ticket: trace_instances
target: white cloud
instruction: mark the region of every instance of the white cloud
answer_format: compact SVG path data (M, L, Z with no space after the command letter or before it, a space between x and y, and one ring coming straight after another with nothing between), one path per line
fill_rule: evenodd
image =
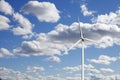
M32 14L33 14L37 17L39 21L52 22L57 22L58 21L60 17L59 13L59 9L58 11L56 7L53 3L48 2L44 2L34 1L29 1L22 9L23 12L27 14L31 13Z
M6 13L4 14L8 14L12 15L13 11L13 10L10 4L4 0L0 0L0 11Z
M100 71L100 70L93 68L95 69L90 69L90 72L96 74L102 73Z
M64 67L63 70L64 70L71 73L73 72L80 71L81 67L82 66L72 66L74 67L66 66L68 67Z
M57 24L59 25L55 26L55 29L47 33L43 33L37 34L37 36L35 40L29 41L23 41L21 47L19 48L14 49L15 53L31 55L59 55L63 54L60 52L62 52L71 46L77 41L80 39L80 33L79 29L78 24L77 22L73 22L70 26L62 24ZM95 40L97 42L98 42L97 44L88 42L85 42L85 44L88 48L89 46L90 45L95 45L95 47L100 48L104 48L115 45L120 45L120 29L118 25L107 24L101 23L84 23L80 22L82 29L83 29L83 33L84 37ZM81 44L79 44L74 48L81 48Z
M81 80L81 77L79 76L70 76L65 78L67 79L65 80Z
M95 74L101 73L100 72L100 70L96 69L93 65L89 64L87 65L85 64L84 66L86 71L91 72Z
M13 56L13 54L8 51L8 50L4 48L0 48L0 57L11 56Z
M53 55L57 54L60 55L61 53L61 51L63 51L71 46L78 40L79 40L79 37L80 33L79 35L78 23L75 22L69 26L61 24L58 24L55 28L55 30L53 30L47 33L42 33L38 34L38 38L37 36L36 40L30 41L23 41L22 44L21 48L20 48L16 50L17 52L15 53L21 53L31 55L32 53L32 55L36 54L41 55ZM100 48L104 48L114 45L112 44L120 45L117 43L120 43L120 28L117 26L113 27L115 26L111 26L104 24L105 25L99 24L94 24L82 23L81 21L81 27L83 28L83 32L84 36L85 37L95 40L98 42L97 44L85 42L87 43L84 44L89 45L95 45L95 46ZM75 47L81 48L81 44Z
M109 72L107 73L113 73L115 71L109 68L101 68L101 70L100 68L101 72L105 73Z
M13 16L16 21L18 21L19 24L20 25L15 28L13 28L13 33L16 35L24 35L25 36L29 34L33 34L32 31L33 26L32 22L31 24L29 20L20 14L18 13L14 13L14 15Z
M37 66L33 66L35 67L27 67L26 71L27 69L27 72L31 72L36 73L36 72L45 71L45 68L43 67Z
M49 77L48 75L46 80L66 80L64 78L58 77L54 75L50 75Z
M109 14L99 15L97 18L93 19L93 22L101 23L108 24L120 25L120 10L119 10L115 12L110 12Z
M2 67L0 67L0 78L4 80L80 80L81 76L80 74L69 75L69 76L67 75L64 77L60 75L62 74L54 75L52 73L49 75L43 76L39 74L30 75L29 73L23 73L19 71L15 71L15 70ZM89 75L89 77L87 76L85 76L85 79L88 80L119 80L120 79L120 75L119 74L111 75L107 76L109 75L96 74L96 73L92 75ZM33 69L32 67L31 69Z
M48 58L45 60L50 61L57 62L61 62L61 59L59 57L55 56L52 56Z
M43 78L45 77L39 75L39 79L37 76L37 78L27 74L23 73L19 71L15 71L15 70L2 67L0 67L0 78L3 80L47 80Z
M112 37L106 36L104 38L103 37L99 43L101 44L95 44L98 46L96 47L105 48L109 46L112 46L114 43L114 39L113 41Z
M94 66L90 64L86 65L84 65L85 69L88 70L90 69L94 69Z
M24 41L22 44L22 48L18 48L14 49L14 52L19 54L22 55L20 54L32 55L36 56L41 55L53 55L57 54L60 55L60 52L57 48L56 50L56 46L52 43L43 41L33 41L27 42L29 41ZM27 54L28 53L30 54Z
M6 17L2 15L0 15L0 30L6 30L10 28L9 22L10 22L9 18Z
M107 65L111 64L111 62L114 62L118 59L116 57L112 57L105 55L100 55L98 59L90 59L89 61L94 63Z
M90 80L119 80L120 79L119 75L120 77L120 75L116 74L117 75L110 75L108 76L100 74L99 75L95 75L91 76Z
M80 6L81 10L81 12L82 12L84 16L89 16L94 15L92 14L96 12L92 11L88 11L88 10L85 4L84 4Z
M71 73L74 72L79 72L81 69L81 65L76 65L78 66L68 66L63 68L63 70ZM96 72L97 74L98 70L96 70L94 66L90 64L86 65L85 63L84 67L86 71L93 71L95 73Z

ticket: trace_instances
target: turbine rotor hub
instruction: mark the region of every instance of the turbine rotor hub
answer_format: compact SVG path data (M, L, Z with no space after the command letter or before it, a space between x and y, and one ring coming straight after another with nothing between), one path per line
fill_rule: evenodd
M82 38L81 40L84 42L85 40Z

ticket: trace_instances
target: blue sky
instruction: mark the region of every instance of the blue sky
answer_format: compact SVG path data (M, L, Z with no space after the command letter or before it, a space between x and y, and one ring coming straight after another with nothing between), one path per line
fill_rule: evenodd
M120 35L120 1L118 0L60 0L23 0L19 1L15 0L0 0L0 78L4 80L81 80L81 44L79 44L73 49L68 52L68 54L64 54L65 50L70 48L74 43L80 39L80 34L78 24L78 16L80 19L80 24L83 31L83 36L97 41L97 43L85 42L85 80L120 80Z

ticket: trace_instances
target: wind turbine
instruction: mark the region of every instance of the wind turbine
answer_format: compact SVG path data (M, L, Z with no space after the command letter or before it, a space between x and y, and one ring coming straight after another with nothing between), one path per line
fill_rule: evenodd
M78 17L78 21L80 33L80 39L75 43L73 44L75 45L73 45L67 50L64 52L66 53L80 43L82 44L82 52L81 61L82 65L81 63L81 70L82 68L81 73L81 80L84 80L84 53L85 41L91 42L95 42L96 43L94 40L90 39L84 37L82 30L80 26L80 21Z

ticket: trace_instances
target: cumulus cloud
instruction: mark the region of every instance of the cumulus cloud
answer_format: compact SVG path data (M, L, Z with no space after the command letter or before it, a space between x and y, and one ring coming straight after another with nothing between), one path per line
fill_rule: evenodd
M13 11L13 10L10 4L4 0L0 0L0 11L5 13L6 14L12 15Z
M98 17L93 19L93 22L101 23L108 24L120 25L120 10L115 11L117 12L110 12L109 14L99 15L98 16Z
M98 59L91 59L87 61L92 62L94 63L107 65L111 64L111 62L114 62L118 59L116 57L112 57L105 55L100 55Z
M79 66L72 66L74 67L66 66L68 67L64 67L63 70L64 70L71 73L72 72L80 71L81 67Z
M59 57L55 56L52 56L46 59L48 61L57 62L61 62L61 59Z
M2 67L0 67L0 78L3 80L45 80L44 77L39 75L39 77L37 77L37 78L27 74L23 73L22 72L11 69L6 68Z
M113 73L115 71L109 68L102 68L98 69L94 66L90 64L85 65L87 64L84 65L85 69L86 75L92 76L95 75L93 76L97 75L97 76L101 74L108 73ZM81 69L81 65L76 65L78 66L69 66L62 68L62 70L70 73L77 72L79 72ZM79 74L79 76L80 76L80 75ZM86 77L87 79L87 76Z
M29 74L28 76L28 73L22 73L22 72L11 69L6 68L2 67L0 67L0 78L3 80L76 80L81 79L80 74L75 74L71 76L69 76L61 77L60 73L59 75L54 75L50 74L50 75L43 76L39 74L38 76L38 74L32 75ZM96 73L93 75L89 75L89 77L85 76L85 79L88 80L119 80L120 79L120 75L119 74L111 75L107 76L109 75L96 74ZM31 69L33 70L32 66Z
M0 30L6 30L10 28L9 22L10 22L9 18L6 17L2 15L0 15Z
M27 69L27 72L31 72L35 73L41 71L45 71L45 68L43 67L37 66L33 66L35 67L27 67L26 71Z
M58 24L55 28L55 30L53 30L47 33L40 33L36 39L37 40L30 41L26 41L22 42L21 48L17 49L15 53L22 53L30 55L32 54L33 55L37 53L39 55L53 55L57 54L60 55L61 53L61 51L63 51L70 47L71 46L77 41L80 39L79 35L80 35L78 24L79 23L75 22L69 26L61 24ZM94 45L99 48L105 48L113 45L114 44L119 45L120 41L120 30L118 26L112 25L101 24L97 23L96 24L82 23L81 21L81 27L83 28L83 32L84 36L85 37L95 40L98 42L97 44L85 42L87 43L84 44L89 45ZM75 47L81 48L81 44L80 44Z
M27 14L31 14L30 13L34 15L39 19L37 20L44 22L42 21L49 22L57 22L60 18L59 11L53 3L47 2L32 1L29 1L22 9L23 12Z
M47 80L66 80L64 78L53 75L49 75L51 76L48 76Z
M6 49L4 48L0 48L0 59L2 57L9 56L13 56L13 54Z
M74 43L80 39L80 34L78 22L74 22L70 25L58 24L59 25L55 26L55 29L47 33L42 33L38 34L35 40L29 41L23 41L21 45L21 47L14 49L14 52L19 54L36 55L61 55L63 51L64 51L74 44ZM118 25L113 24L97 23L99 22L93 23L86 23L80 22L82 30L83 30L83 36L87 38L95 40L97 43L97 44L89 42L85 42L85 44L88 48L91 45L93 45L98 48L104 48L115 45L120 45L120 29ZM79 44L74 48L81 48L81 44Z
M15 20L14 19L14 23L15 21L18 22L18 26L14 26L16 27L12 29L13 33L13 34L18 35L25 35L23 37L24 39L31 38L33 36L32 29L34 25L26 18L21 14L19 13L15 13L10 4L4 0L0 0L0 11L6 13L4 14L8 14L12 16ZM0 26L0 30L6 30L11 27L10 26L8 23L10 22L9 18L4 16L0 15L0 21L1 19Z
M89 76L91 77L90 80L119 80L120 79L119 75L120 77L120 75L116 74L117 75L110 75L108 76L100 74L99 75ZM88 78L88 80L89 80L89 79Z
M20 25L15 28L12 29L14 30L12 30L15 35L24 35L25 36L29 34L33 34L32 33L33 24L26 18L20 14L18 13L14 13L13 18L14 16L14 18L19 24Z
M72 73L75 72L79 72L81 69L81 65L76 65L78 66L68 66L63 68L62 70ZM100 73L100 71L96 69L95 68L93 65L90 64L86 65L85 63L84 67L86 71L90 71L96 73Z
M67 79L65 80L81 80L81 77L79 76L71 76L73 77L70 76L65 78Z
M88 72L95 73L93 74L97 74L101 73L100 70L96 69L93 65L89 64L87 65L83 65L85 66L85 70Z
M107 73L113 73L115 71L109 68L101 68L101 70L100 68L101 72L105 73L109 72Z
M88 9L85 4L84 4L80 6L81 10L81 12L82 12L84 16L89 16L94 15L92 14L96 12L92 11L88 11Z
M47 43L43 41L44 42L36 41L31 41L33 42L29 41L31 42L25 41L22 43L22 47L21 48L17 48L13 50L14 52L19 54L22 55L20 54L25 54L29 56L30 55L38 56L39 55L53 55L57 54L60 55L60 51L56 49L55 45L53 43L47 42Z

